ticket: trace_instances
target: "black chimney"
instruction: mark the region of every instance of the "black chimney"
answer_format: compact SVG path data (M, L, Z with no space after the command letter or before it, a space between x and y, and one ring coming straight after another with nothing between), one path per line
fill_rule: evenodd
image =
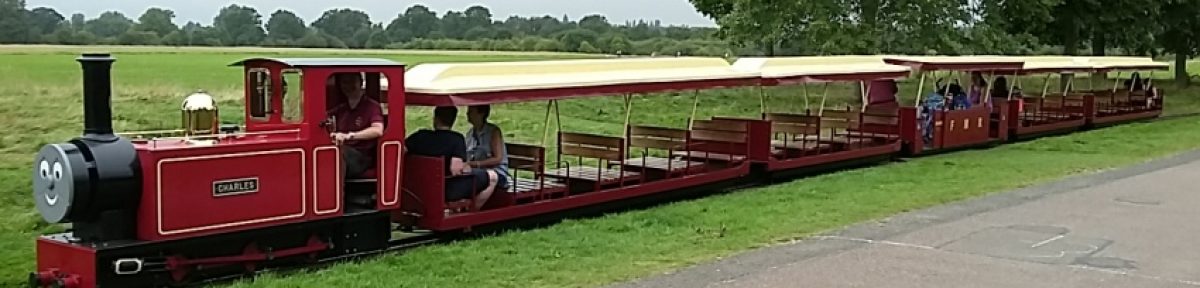
M112 127L111 96L111 65L116 60L106 53L85 53L76 60L81 63L83 72L84 120L85 120L84 135L85 139L101 141L112 141L118 138L113 133Z

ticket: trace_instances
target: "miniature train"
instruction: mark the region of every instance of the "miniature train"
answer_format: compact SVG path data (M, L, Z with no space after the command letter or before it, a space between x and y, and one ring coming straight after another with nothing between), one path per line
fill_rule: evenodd
M30 287L148 287L177 285L389 249L394 230L458 231L621 200L790 173L884 161L900 155L921 155L1158 117L1162 112L1162 91L1147 83L1076 92L1069 83L1049 94L1049 83L1038 97L985 85L971 107L927 106L919 99L911 106L885 96L899 92L894 81L919 74L923 90L928 76L955 71L993 80L1031 74L1094 73L1167 69L1167 65L1139 57L948 57L848 56L741 59L732 65L724 59L696 57L605 59L419 65L408 71L404 65L382 59L249 59L233 64L245 68L245 126L222 126L212 97L200 92L185 99L182 130L117 135L112 129L110 71L115 59L107 54L85 54L77 60L83 65L84 135L64 143L45 145L35 157L33 177L34 205L48 223L71 223L67 232L37 238L37 271L30 274ZM543 145L507 143L507 156L514 175L504 191L479 204L468 200L445 201L444 158L410 155L405 148L405 108L416 106L462 106L547 101L545 136L558 146L550 156ZM803 85L833 82L858 83L863 103L859 107L777 112L763 104L761 117L717 117L694 120L701 90L741 87ZM375 146L375 164L358 179L343 179L341 148L328 135L336 120L325 112L345 100L330 78L347 72L362 76L365 91L384 111L384 129ZM625 135L611 136L566 131L550 134L551 111L557 116L557 102L571 98L626 96ZM697 91L692 116L685 127L669 128L630 123L631 95L669 91ZM940 87L928 90L940 96L951 91ZM288 100L303 100L291 108Z

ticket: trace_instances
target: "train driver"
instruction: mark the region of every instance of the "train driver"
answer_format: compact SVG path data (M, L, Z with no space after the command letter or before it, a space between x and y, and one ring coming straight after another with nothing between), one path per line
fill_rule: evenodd
M344 166L345 178L360 178L373 165L377 143L376 139L383 135L384 127L383 113L380 105L374 100L364 96L365 92L363 79L360 73L342 73L335 76L338 89L344 96L345 102L328 111L328 115L335 117L336 129L330 136L336 145L341 146Z

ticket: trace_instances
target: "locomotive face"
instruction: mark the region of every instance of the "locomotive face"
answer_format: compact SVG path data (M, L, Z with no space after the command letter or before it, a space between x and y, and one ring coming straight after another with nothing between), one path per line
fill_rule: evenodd
M33 176L33 191L37 210L41 213L45 220L51 223L59 223L67 219L77 191L85 187L78 187L76 179L88 177L84 164L77 148L71 144L50 144L43 147L35 158Z

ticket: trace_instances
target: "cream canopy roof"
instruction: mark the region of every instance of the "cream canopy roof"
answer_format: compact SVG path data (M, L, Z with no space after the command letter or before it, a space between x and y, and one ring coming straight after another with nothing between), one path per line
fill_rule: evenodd
M866 56L850 55L847 56L776 57L768 58L747 58L739 59L733 66L735 70L759 73L763 79L788 80L792 82L834 81L889 79L901 78L912 72L909 67L884 63L883 56Z
M1015 59L1011 57L997 56L883 56L884 62L891 64L908 66L918 70L928 71L937 70L983 71L998 71L1018 69L1023 66L1023 61L1019 59Z
M1155 61L1147 57L1098 56L1010 56L1009 58L1025 61L1022 69L1028 73L1069 72L1084 72L1118 70L1156 70L1169 69L1169 64Z
M751 72L733 70L729 63L720 58L683 57L679 58L640 58L504 62L421 64L406 72L406 92L411 93L445 95L508 91L631 84L723 79L756 78L758 74Z

